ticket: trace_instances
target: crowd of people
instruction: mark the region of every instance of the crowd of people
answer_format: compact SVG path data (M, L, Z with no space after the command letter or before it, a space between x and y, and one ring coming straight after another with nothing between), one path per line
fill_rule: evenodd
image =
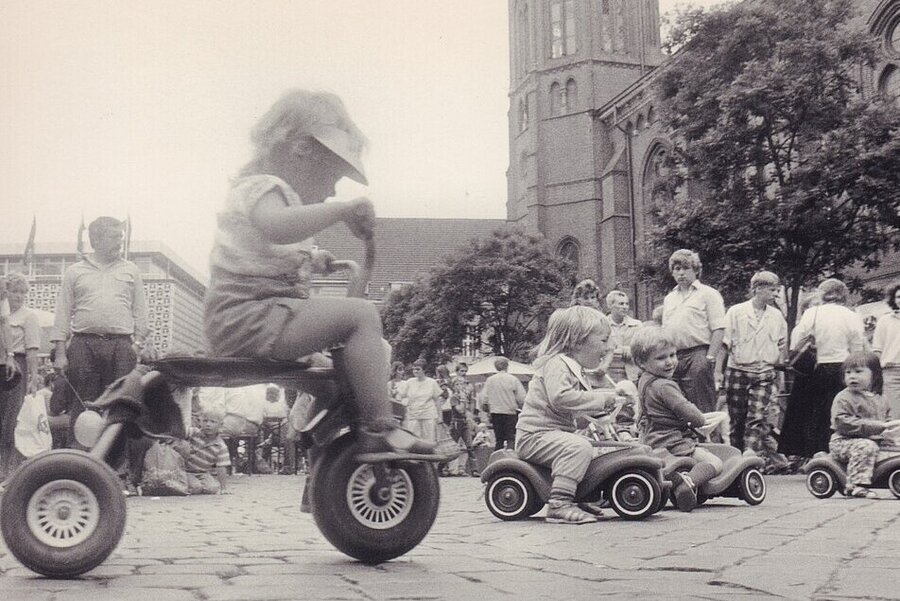
M342 222L360 239L372 238L374 209L367 197L324 203L344 176L366 184L361 156L367 142L338 97L294 89L277 101L250 132L256 154L233 181L217 220L204 313L205 332L211 355L292 361L340 344L359 423L359 448L364 452L459 456L441 465L442 474L478 474L477 448L514 449L524 457L554 466L552 519L574 524L590 520L596 508L575 507L571 497L588 458L574 418L579 411L615 411L622 423L622 435L654 440L672 453L692 455L703 468L675 484L685 508L698 484L718 467L675 424L705 426L739 449L751 449L764 458L769 473L790 471L821 450L854 457L863 452L833 436L853 437L832 409L852 370L876 372L853 380L855 387L884 399L884 419L900 411L900 294L896 285L887 297L891 312L879 318L870 342L861 316L851 309L847 285L832 277L821 282L791 334L775 300L781 285L776 274L761 270L748 282L749 300L726 309L720 292L700 281L703 266L697 253L682 248L671 255L667 264L675 284L647 325L629 315L630 298L618 289L605 294L606 315L598 286L588 279L576 286L570 307L554 313L533 361L537 372L527 388L507 371L508 359L497 356L494 372L477 391L465 363L436 366L430 377L426 363L391 364L376 307L360 298L324 298L309 294L312 272L329 273L335 257L312 243L315 233ZM57 400L51 413L65 413L70 426L107 385L156 355L148 336L147 309L139 268L120 256L124 233L123 222L102 216L89 225L92 252L64 271L52 335ZM24 396L43 387L37 359L40 333L36 317L23 305L29 282L12 273L4 281L0 303L0 477L6 477L24 457L16 449L14 431ZM228 392L201 391L195 408L197 422L182 450L191 469L213 474L194 488L224 491L221 433L231 440L260 430L259 412L204 397ZM813 343L817 356L811 373L792 373L792 386L786 387L784 365ZM130 440L128 477L133 485L145 447ZM309 399L293 392L296 407L308 407ZM874 352L878 369L858 355ZM79 448L78 440L67 436L59 444ZM782 421L779 395L789 396Z

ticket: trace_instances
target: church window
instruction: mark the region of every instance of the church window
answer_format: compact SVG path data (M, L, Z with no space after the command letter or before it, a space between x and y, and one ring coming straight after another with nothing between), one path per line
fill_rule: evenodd
M887 37L888 47L895 54L900 55L900 19L897 19L891 26Z
M528 112L528 107L527 103L525 99L520 99L519 104L519 131L524 132L528 127L528 121L529 117Z
M658 221L658 215L665 209L665 205L672 201L674 196L670 179L670 171L668 150L663 144L657 144L655 148L651 151L644 169L642 187L644 210L652 222Z
M565 92L565 99L564 110L570 111L574 109L577 103L577 85L574 79L570 78L566 83Z
M879 91L889 100L891 100L896 104L900 104L900 70L894 65L889 65L884 71L880 79Z
M612 45L612 33L611 0L601 0L601 7L600 30L600 43L601 47L604 52L611 52L613 48Z
M528 18L528 9L527 4L522 3L518 12L517 51L517 63L519 75L524 77L527 73L530 63L530 52Z
M560 102L561 98L560 85L558 82L553 82L550 87L550 113L552 117L560 114Z
M621 52L625 51L626 25L625 2L622 0L614 0L613 9L613 19L612 23L613 27L612 40L613 51Z
M578 271L580 259L580 249L576 240L572 238L564 238L559 244L557 248L557 255L568 261L573 268L574 272Z
M574 0L553 0L550 6L551 44L551 57L556 58L574 54L577 50Z

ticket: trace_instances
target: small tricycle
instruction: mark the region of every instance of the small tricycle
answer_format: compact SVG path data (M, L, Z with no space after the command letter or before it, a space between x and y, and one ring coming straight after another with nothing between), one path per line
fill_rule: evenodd
M236 387L259 383L273 383L305 391L317 398L301 436L300 444L308 450L312 470L307 483L312 516L325 538L344 553L363 562L373 564L389 560L410 551L425 537L436 517L439 500L439 482L433 462L443 459L433 455L360 454L356 448L357 424L339 349L332 351L333 366L315 368L308 363L232 358L172 357L139 368L114 384L78 418L74 434L89 451L66 449L47 452L25 461L8 481L0 510L0 530L11 553L31 570L50 577L74 577L93 569L109 556L123 535L127 512L123 484L112 467L123 463L127 438L145 436L160 438L184 434L184 421L175 396L196 386ZM361 269L353 262L335 262L354 271L349 294L360 295L374 260L374 247L367 243L365 266Z
M807 488L813 496L823 499L828 498L839 492L843 494L847 487L847 480L846 465L836 460L832 455L824 451L818 453L804 466L803 471L807 474L806 482ZM880 461L876 462L873 474L872 483L869 488L888 489L895 497L900 498L900 449L891 449L897 451L897 453Z

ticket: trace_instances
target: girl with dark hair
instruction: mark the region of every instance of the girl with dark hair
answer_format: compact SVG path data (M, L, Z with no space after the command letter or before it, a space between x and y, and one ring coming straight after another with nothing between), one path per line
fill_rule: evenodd
M847 462L848 483L845 491L848 497L877 498L877 494L867 488L871 483L874 466L880 450L880 443L884 441L893 442L900 433L900 420L890 420L890 408L881 395L882 381L882 371L878 356L868 351L852 352L843 363L843 377L846 387L835 396L832 411L832 427L834 431L829 446L831 454L839 461Z

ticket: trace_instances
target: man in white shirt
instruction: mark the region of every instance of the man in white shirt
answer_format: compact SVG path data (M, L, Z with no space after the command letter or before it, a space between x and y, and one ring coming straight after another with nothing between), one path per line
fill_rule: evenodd
M642 324L642 322L629 316L630 302L627 294L618 290L613 290L606 295L606 304L610 311L609 316L611 331L608 345L611 350L611 361L608 368L607 373L615 383L625 379L636 381L639 374L639 369L635 364L631 356L630 347L634 334Z
M724 378L724 392L731 425L731 445L741 449L751 449L766 461L766 469L770 474L787 466L787 460L777 452L777 442L773 436L771 414L775 410L780 410L777 401L778 379L774 366L783 361L787 340L787 324L781 312L771 304L778 291L779 279L773 272L760 271L751 278L750 286L753 295L750 300L733 306L726 312L722 351L717 358L716 373L720 373L726 357L727 361Z
M673 379L679 384L686 398L692 402L703 412L716 411L716 391L714 373L716 359L724 333L724 302L718 291L700 282L702 267L699 256L691 250L682 249L674 251L669 260L669 269L677 285L664 299L662 324L675 335L678 363Z

